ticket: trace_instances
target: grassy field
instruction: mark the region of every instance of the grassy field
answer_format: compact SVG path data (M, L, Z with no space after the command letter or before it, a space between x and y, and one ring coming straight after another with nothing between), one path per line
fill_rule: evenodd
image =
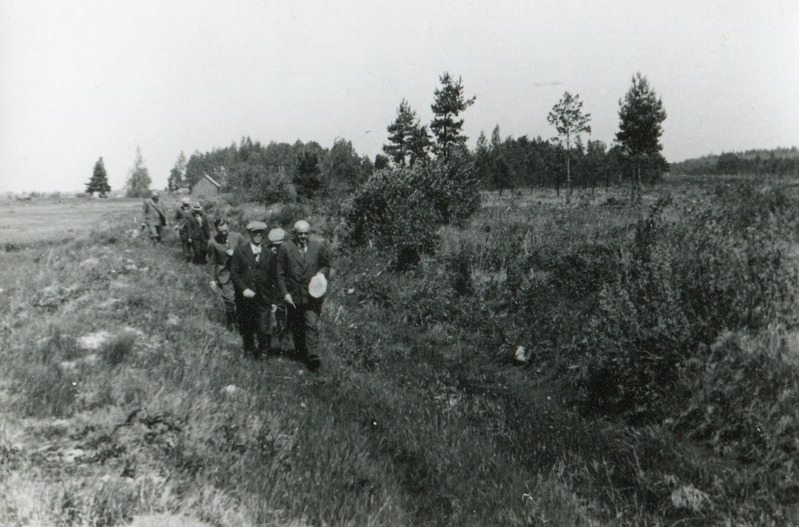
M242 358L239 336L224 329L222 307L207 287L210 270L185 264L173 233L157 248L137 234L140 201L80 200L1 205L0 347L4 366L0 375L0 525L355 525L791 525L799 521L795 468L799 355L795 301L787 280L796 278L795 198L759 188L751 195L698 182L671 181L648 192L644 211L627 207L623 190L582 192L568 208L548 190L485 194L481 211L465 228L443 227L437 251L409 273L388 272L388 257L371 248L348 249L338 243L338 217L320 213L310 215L318 234L334 242L337 273L323 311L324 374L315 377L288 356L255 362ZM295 214L251 206L215 207L236 218L265 215L287 228ZM737 223L746 219L735 207L764 213L735 228L759 230L766 238L723 231L729 216L710 213L727 209ZM683 406L679 412L651 377L627 378L630 372L673 374L666 385ZM701 350L662 361L622 352L636 350ZM638 408L626 408L619 393L600 387L650 386L635 397ZM728 301L735 318L702 309L704 294L718 298ZM532 350L530 363L515 365L512 352L521 344ZM710 321L700 327L689 324L688 307L695 318ZM772 427L750 439L753 427ZM740 371L761 372L741 380ZM719 249L739 239L727 254ZM613 379L597 385L600 373Z
M138 228L135 216L141 209L141 201L126 199L36 198L27 202L8 199L0 201L0 244L25 245L40 242L68 241L86 237L91 230L103 222L107 222L110 215L117 211L125 213L129 218L129 229Z

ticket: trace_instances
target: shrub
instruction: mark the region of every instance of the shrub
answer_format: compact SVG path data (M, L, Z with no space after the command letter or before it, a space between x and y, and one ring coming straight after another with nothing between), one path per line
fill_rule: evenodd
M431 205L422 185L423 171L420 167L412 170L408 169L386 170L380 171L373 175L359 191L345 212L345 217L349 229L347 238L351 244L358 245L372 243L380 249L392 251L394 266L399 269L405 269L417 264L422 254L433 252L437 239L433 231L440 221L440 217Z
M291 229L296 221L302 219L307 218L310 211L309 207L296 203L288 203L270 210L266 220L270 227L277 226L283 226L286 230Z
M254 198L258 201L265 204L278 203L292 203L297 201L298 195L298 191L294 184L286 173L281 170L276 173L272 173L267 176L260 179L254 186L254 191L247 196L250 199Z
M457 157L449 162L436 162L428 166L417 165L409 169L404 168L377 171L357 193L350 204L345 208L344 215L349 229L348 240L354 245L373 243L380 248L393 251L395 268L406 269L417 264L423 254L429 254L434 251L438 238L433 232L440 224L462 223L479 209L480 203L479 185L471 164L464 158Z
M422 179L418 182L425 191L440 216L443 223L462 224L480 209L480 183L470 159L463 155L457 155L448 161L437 161L431 164L429 168L421 171Z
M623 244L618 278L603 289L598 310L585 334L581 348L587 360L578 380L587 401L596 409L621 413L632 419L660 419L687 396L674 388L680 368L689 361L701 358L711 344L726 331L759 332L772 323L797 324L795 305L797 293L794 267L786 257L790 248L787 235L795 226L795 206L778 190L753 188L745 185L720 191L716 201L693 208L675 206L668 202L658 203L648 216L639 222L632 237Z
M793 474L799 451L799 360L795 353L798 335L780 326L772 326L757 336L752 337L743 332L722 334L705 357L688 362L681 372L680 381L690 396L681 413L675 421L676 427L690 438L707 443L719 456L732 458L743 463L757 463L770 468L762 475L772 480L766 488L778 488L780 501L789 502L799 496L799 484Z

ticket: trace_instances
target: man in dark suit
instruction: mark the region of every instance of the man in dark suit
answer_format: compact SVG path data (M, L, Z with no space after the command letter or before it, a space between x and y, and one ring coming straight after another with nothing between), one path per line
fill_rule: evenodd
M278 288L287 306L287 322L292 335L297 353L306 360L308 368L312 371L317 371L321 364L319 353L319 322L324 296L314 297L309 293L309 284L316 274L321 274L327 279L330 274L330 257L328 248L323 241L309 240L310 226L306 220L300 220L294 224L294 239L281 244L278 253L277 278Z
M192 261L197 264L202 264L206 262L207 254L207 247L210 236L210 227L207 219L199 202L195 202L192 207L190 212L187 216L187 232L188 242L191 246L192 254Z
M245 355L251 356L257 359L264 353L268 353L270 342L270 314L273 308L276 284L276 267L273 254L263 243L267 226L262 222L250 222L247 226L250 242L234 248L231 266L231 278L235 287L235 300L240 332L242 336ZM255 344L257 338L257 349Z

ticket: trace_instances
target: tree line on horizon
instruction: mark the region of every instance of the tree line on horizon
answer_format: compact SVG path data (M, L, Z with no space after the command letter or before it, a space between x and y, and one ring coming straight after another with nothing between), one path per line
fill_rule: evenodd
M678 163L672 163L672 173L696 176L743 175L753 176L766 175L799 175L799 150L795 146L790 148L762 149L754 149L741 152L728 152L717 155L708 155L693 159L689 159Z
M359 189L378 171L429 167L432 162L445 163L457 157L461 166L466 158L482 189L502 191L522 187L552 187L558 195L565 188L567 203L575 187L593 188L629 182L632 199L640 199L642 182L656 182L670 167L661 153L662 124L666 117L663 104L644 75L636 74L628 91L619 102L619 129L610 147L603 141L582 138L590 131L590 114L584 112L579 95L565 92L546 118L558 134L552 138L502 137L498 123L488 139L482 131L473 150L467 149L461 114L476 102L476 96L465 97L463 82L446 72L439 77L440 86L434 91L433 120L424 125L405 98L400 101L394 121L387 126L387 142L374 160L358 154L349 140L338 138L329 149L314 141L264 144L245 135L238 143L204 153L196 151L187 159L182 151L170 172L166 191L190 188L206 175L218 182L222 192L234 193L251 200L266 202L312 200L319 196L347 196ZM799 158L771 153L752 156L747 154L725 154L681 162L671 166L681 173L695 174L796 173ZM135 163L129 171L125 189L128 197L147 196L152 182L142 157L141 148L137 148ZM100 157L85 191L103 196L110 192L104 167Z

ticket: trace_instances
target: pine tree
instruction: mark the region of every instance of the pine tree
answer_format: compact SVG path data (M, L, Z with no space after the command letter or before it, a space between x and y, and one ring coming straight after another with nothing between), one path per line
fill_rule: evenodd
M566 202L569 203L572 191L572 184L570 160L571 156L571 149L574 139L579 139L579 134L583 132L590 132L590 114L582 114L582 101L579 100L579 95L572 96L569 92L565 92L562 98L553 108L547 118L548 122L555 127L559 135L565 144L566 150L566 161L567 189Z
M85 192L89 194L98 193L100 197L106 197L107 193L111 191L111 188L108 182L106 169L105 169L102 157L100 157L94 167L93 174L89 182L87 183Z
M387 127L389 143L383 146L383 150L397 167L405 167L409 160L410 156L410 150L418 120L416 114L410 107L407 101L403 98L397 110L397 116L394 122Z
M137 146L136 154L136 158L134 162L134 166L129 170L129 174L126 185L126 193L127 197L148 197L150 194L150 189L151 181L148 170L144 164L141 148Z
M448 160L456 148L464 146L467 138L461 132L463 121L457 117L476 101L476 97L465 99L463 93L464 89L460 78L455 82L447 71L439 77L442 86L434 91L435 101L431 107L435 117L431 123L430 128L437 140L433 145L433 151L439 159Z
M483 184L485 188L490 188L493 183L491 180L491 169L490 171L491 160L486 137L484 131L481 131L477 139L473 158L475 175Z
M504 190L510 187L511 179L510 167L506 159L503 149L499 125L496 125L492 133L489 153L491 160L491 179L494 187L498 189L500 197Z
M416 163L420 163L424 166L429 160L429 154L432 144L432 142L426 126L419 126L418 121L411 137L410 147L410 159L409 164L412 168Z
M662 123L667 117L662 102L651 87L647 79L638 72L632 79L632 85L623 99L619 101L620 108L619 112L620 126L615 138L621 147L621 152L624 158L633 165L633 176L631 180L631 200L641 202L641 168L647 165L654 166L662 166L665 162L660 153L662 146L659 140L663 132Z
M298 195L305 198L312 199L321 187L322 183L322 174L319 157L315 152L309 151L302 151L298 156L294 170L293 182L296 187Z
M173 192L185 186L185 176L187 165L187 161L183 152L181 150L179 157L170 172L170 175L168 179L168 191Z

